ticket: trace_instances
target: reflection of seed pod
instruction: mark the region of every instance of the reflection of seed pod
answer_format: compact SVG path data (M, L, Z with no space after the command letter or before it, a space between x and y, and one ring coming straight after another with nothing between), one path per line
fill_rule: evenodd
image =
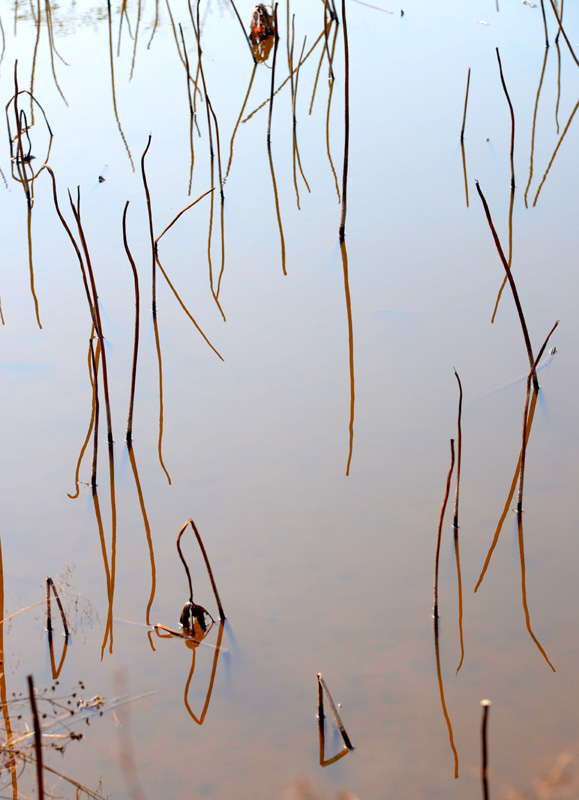
M274 43L275 37L271 35L251 45L254 57L257 63L263 63L267 61L271 52Z

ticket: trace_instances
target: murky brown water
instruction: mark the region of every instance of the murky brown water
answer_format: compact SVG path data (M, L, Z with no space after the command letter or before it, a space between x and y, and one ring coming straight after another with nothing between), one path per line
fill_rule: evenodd
M493 798L577 796L577 540L574 496L577 482L576 248L579 73L547 4L550 45L546 59L541 7L517 2L413 3L390 14L349 0L350 128L346 282L338 237L344 132L344 68L342 26L337 29L330 114L327 60L322 61L311 115L312 92L323 51L323 3L295 1L294 67L307 35L297 89L297 141L305 182L293 160L290 82L274 98L270 163L266 141L268 105L272 70L254 65L229 2L205 0L200 7L204 78L219 128L224 187L223 252L217 159L211 176L204 89L198 80L192 184L188 80L175 39L181 22L193 81L199 58L187 4L158 5L151 3L127 3L118 50L122 7L52 6L54 75L45 7L33 4L0 4L4 46L0 74L3 104L13 97L16 59L20 92L32 90L54 133L49 156L62 213L79 239L67 191L81 191L81 216L99 295L115 443L113 516L101 361L99 357L98 507L102 515L101 541L91 486L92 438L81 461L77 498L74 472L94 408L88 350L92 320L76 255L56 212L47 170L34 179L30 223L35 303L30 280L27 199L5 134L0 152L2 241L0 475L4 618L31 606L2 625L6 694L25 692L28 673L41 691L53 682L43 601L47 574L56 579L73 632L53 695L104 697L103 714L70 728L85 735L81 742L45 738L47 764L105 797L233 798L354 797L365 799L480 797L480 699L491 698L489 787ZM508 258L511 120L498 69L497 46L515 115L515 192L512 216L512 267L535 353L557 318L561 322L548 344L559 352L537 373L541 384L526 456L524 507L525 590L531 630L556 669L554 674L526 629L515 491L483 584L473 593L511 486L520 450L528 359L512 295L507 285L491 320L504 274L473 179L478 178ZM174 544L178 530L192 516L204 540L227 617L199 646L147 630L147 621L175 628L190 590ZM442 530L439 597L441 674L459 765L459 780L442 710L433 640L432 585L438 521L457 423L456 367L463 385L460 533L465 658L461 671L451 496ZM319 765L316 673L323 673L356 750L325 768ZM186 205L215 185L216 190L184 214L158 243L159 258L179 296L223 362L187 317L164 277L157 269L157 331L151 315L151 244L140 161L151 134L145 164L156 238ZM135 303L132 271L123 245L122 216L127 200L127 238L139 275L142 312L131 455L124 442L131 381ZM218 618L213 594L190 530L182 541L192 568L195 599ZM37 106L30 136L33 174L43 165L50 139ZM276 87L288 76L287 5L280 4ZM34 767L27 765L16 783L4 768L2 797L36 793ZM16 738L31 723L27 703L9 701L3 717ZM327 707L325 760L343 747ZM46 792L75 797L75 787L46 772ZM579 15L571 3L563 9L569 42L578 41ZM468 66L471 74L463 157L459 139ZM63 643L58 611L53 603L55 666ZM22 126L31 125L30 96L19 94ZM568 753L567 773L537 784ZM162 464L159 457L160 386L157 335L162 367ZM247 25L254 5L239 1L236 6ZM13 746L33 756L30 736ZM48 721L62 712L40 702ZM64 757L47 748L68 741Z

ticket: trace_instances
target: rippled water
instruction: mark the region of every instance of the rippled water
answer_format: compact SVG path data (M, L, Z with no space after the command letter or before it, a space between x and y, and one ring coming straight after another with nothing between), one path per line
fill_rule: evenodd
M344 133L344 25L329 29L335 81L329 84L321 2L280 3L276 87L288 76L288 49L294 13L293 66L315 46L300 68L296 96L296 136L305 182L294 164L290 81L274 96L270 162L266 134L272 57L255 69L230 3L205 0L200 5L202 60L207 94L218 122L224 193L222 218L217 159L211 176L205 93L199 78L191 187L190 113L180 23L194 81L199 56L188 6L132 2L122 6L44 5L25 4L0 4L4 46L0 74L3 104L13 99L15 61L20 92L33 91L54 133L47 161L55 176L61 213L79 239L67 191L77 198L99 295L115 443L111 482L102 373L99 365L98 521L91 485L92 438L80 464L76 499L75 470L94 407L89 358L91 318L77 256L56 213L45 160L50 138L37 106L32 126L29 94L20 94L21 124L30 127L33 202L30 214L6 133L0 151L1 230L0 475L4 618L26 609L3 624L4 718L15 738L30 722L28 703L9 701L33 674L47 723L61 712L46 705L45 695L104 699L88 725L77 711L82 742L44 738L47 765L107 797L328 798L473 797L480 793L480 700L489 697L489 786L493 797L572 797L577 790L576 584L577 382L576 246L579 71L546 3L550 48L545 49L541 6L517 2L413 3L390 14L352 0L346 2L350 59L350 152L346 233L347 273L338 240ZM480 182L507 258L511 227L512 268L535 354L557 318L560 322L548 345L558 351L538 375L541 384L526 455L524 506L524 592L515 492L482 586L473 593L507 499L520 452L528 359L512 294L506 285L491 323L504 273L474 180ZM147 622L175 629L190 589L174 543L181 526L192 516L204 540L227 618L199 646L147 630ZM459 780L442 707L433 636L432 586L439 515L450 461L449 439L457 439L458 388L454 367L463 384L460 543L465 657L460 671L457 582L452 527L454 480L443 526L439 568L440 672L458 760ZM329 766L320 767L316 673L323 673L355 750ZM72 633L54 693L43 602L48 574L62 594ZM178 295L223 361L200 334L157 269L157 330L151 314L152 246L140 163L150 137L145 163L155 238L191 202L215 186L158 241L158 256ZM140 282L140 337L131 453L124 441L131 382L135 302L133 276L123 243L122 216L127 201L127 239ZM192 571L195 601L219 615L190 527L182 540ZM25 797L37 791L30 764L15 783L4 769L2 797ZM497 46L515 117L515 189L511 215L510 114L497 66ZM325 760L344 747L326 704ZM569 783L535 783L568 754ZM578 41L579 17L571 3L564 6L564 27L572 46ZM77 789L46 772L46 792L74 797ZM63 642L58 610L52 603L56 667ZM468 67L471 71L463 154L460 139ZM553 672L526 628L525 596L531 631L555 668ZM52 67L46 8L51 12L54 46ZM235 4L247 26L253 5ZM13 747L35 754L29 737ZM28 237L29 217L34 289L32 293ZM48 749L68 741L64 757Z

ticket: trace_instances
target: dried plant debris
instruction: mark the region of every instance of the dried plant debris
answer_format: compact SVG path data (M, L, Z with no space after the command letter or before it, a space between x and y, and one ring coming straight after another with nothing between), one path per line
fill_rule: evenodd
M250 25L250 32L249 37L252 44L257 45L269 36L275 35L275 28L274 19L272 15L263 4L257 4L254 9Z
M73 689L67 692L60 691L60 684L57 679L50 686L34 690L43 751L47 749L64 753L70 742L83 740L84 735L80 727L83 723L88 726L94 717L101 717L106 712L113 712L126 703L139 698L119 697L108 699L97 694L92 695L86 692L85 684L80 680ZM4 703L0 703L4 717L9 716L11 723L11 735L4 732L0 742L0 774L9 785L14 774L18 780L23 779L28 768L35 768L39 760L35 742L34 730L29 721L30 702L27 693L13 693ZM86 796L101 799L100 786L94 791L44 764L44 771L74 786L78 797ZM47 774L44 793L46 797L55 797L49 788ZM0 795L4 784L0 781ZM58 794L62 797L62 785Z

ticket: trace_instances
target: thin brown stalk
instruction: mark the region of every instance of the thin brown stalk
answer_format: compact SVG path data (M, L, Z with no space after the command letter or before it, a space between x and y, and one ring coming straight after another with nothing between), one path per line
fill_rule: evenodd
M297 138L296 102L299 76L299 64L301 61L306 42L306 37L304 37L300 58L298 62L298 67L296 70L296 76L292 106L293 126L293 133L295 157L296 158L300 173L303 180L308 191L311 193L310 187L306 178L302 167ZM295 164L294 166L294 174L295 172Z
M39 303L35 288L32 245L32 208L29 204L27 211L27 236L28 250L29 264L30 286L35 308L35 312L37 323L40 329L42 328L39 311Z
M533 176L534 154L535 141L536 123L538 110L539 100L543 83L549 50L546 48L544 56L540 79L537 91L534 109L532 128L529 171L529 176L527 185L525 189L524 197L525 207L528 208L527 198Z
M434 588L433 593L433 618L438 621L438 586L440 551L443 522L450 491L450 484L455 461L454 439L450 439L451 462L447 478L445 492L443 499L439 520L435 558Z
M287 275L286 264L286 259L285 242L281 217L280 207L272 155L271 145L269 142L267 147L273 188L276 213L280 235L281 256L282 264L282 270L284 275Z
M109 443L108 453L109 455L109 488L111 512L111 527L110 584L109 603L107 623L109 642L109 653L113 654L113 607L115 587L116 571L117 518L115 486L114 457L113 446ZM105 638L103 644L103 649L107 639L107 630L105 630Z
M97 324L96 315L82 255L79 246L60 209L58 200L55 175L52 169L46 164L42 169L46 169L50 176L52 181L54 206L60 221L66 232L72 244L78 259L84 288L91 317L95 330L97 329Z
M278 20L277 11L278 3L275 3L273 16L274 18L275 37L273 58L272 67L271 87L270 91L268 120L267 127L267 134L266 141L269 146L271 143L271 127L273 108L273 102L275 94L274 90L275 80L275 74L277 59L277 52L279 43Z
M454 760L454 776L455 780L459 778L459 762L458 755L454 741L453 730L451 721L446 704L440 658L439 629L439 618L435 615L434 622L434 635L435 653L437 672L437 678L442 709L448 733L450 747L452 751Z
M514 496L517 487L521 462L521 456L520 454L506 501L504 505L502 513L498 523L480 575L474 590L475 593L479 588L484 578L490 564L491 559L498 542L502 528L509 512ZM528 416L528 420L526 436L528 442L534 416L538 394L533 391Z
M167 478L169 484L171 485L171 478L165 466L162 453L162 444L164 424L163 386L162 367L162 361L160 341L157 318L156 313L153 317L154 333L158 363L159 385L159 421L158 450L159 462Z
M559 14L559 18L562 23L563 13L564 0L561 0L560 5ZM555 42L558 46L559 37L561 28L559 26L559 28L555 37Z
M191 94L191 83L190 66L181 23L179 23L179 28L183 50L186 70L187 88L190 116L190 127L189 134L191 159L190 163L189 186L188 192L190 195L191 191L194 163L194 139L193 135L195 114L194 109L193 98Z
M257 68L257 64L255 64L253 68L247 92L238 118L231 137L229 159L224 179L224 183L225 183L229 174L231 167L233 155L233 150L234 140L242 118L246 106L248 101L255 76Z
M131 30L130 22L127 11L127 0L123 0L119 15L119 25L117 41L117 58L120 58L122 37L123 21L126 19L130 38L133 38Z
M518 512L517 517L519 548L521 571L521 589L522 603L525 616L525 620L528 633L549 666L553 672L557 672L555 668L548 657L546 652L537 638L532 629L531 624L530 614L528 606L526 586L526 572L524 546L523 521L523 515Z
M549 46L549 43L547 23L544 4L544 0L540 0L541 9L544 28L545 40L545 46L548 50Z
M158 27L159 19L159 0L155 0L155 17L153 27L149 41L147 45L147 49L150 49L152 42Z
M461 142L461 149L463 169L465 189L466 203L466 207L469 208L469 199L468 184L467 173L466 158L464 142Z
M459 498L462 452L462 436L461 421L463 396L462 385L458 374L455 369L455 374L459 388L459 398L457 432L457 450L456 467L457 465L453 519L453 535L457 573L458 591L458 617L461 658L456 671L457 675L464 661L463 612L462 582L459 547Z
M191 670L185 687L184 696L185 705L189 714L196 723L200 726L203 724L209 707L215 680L217 665L225 626L224 621L220 621L219 628L213 659L212 669L205 701L201 714L198 718L190 707L188 699L189 686L193 675L195 654L195 650L193 650L193 661Z
M249 48L254 64L257 65L257 63L250 40L246 32L245 27L234 2L234 0L229 0L233 8L238 20L244 36Z
M505 257L495 228L493 224L492 219L488 205L477 180L475 182L478 193L481 200L494 241L509 282L520 321L528 357L531 367L533 366L534 360L531 344L524 316L516 287L509 264ZM533 384L537 392L539 388L539 385L537 376L535 371L533 378Z
M333 82L335 78L333 70L332 57L331 59L330 54L328 40L328 34L327 15L328 9L327 4L327 0L324 0L324 28L325 50L328 60L329 71L330 79ZM332 19L330 17L330 27L332 23ZM313 104L313 98L312 100L312 106Z
M345 235L345 230L347 206L347 186L349 151L349 53L347 29L346 14L346 5L345 0L342 0L342 20L344 44L344 112L345 116L344 131L344 154L342 184L342 190L341 211L339 227L339 237L342 242Z
M129 248L126 227L126 219L129 201L127 201L124 209L122 221L123 237L124 247L132 269L134 281L135 297L135 326L134 339L133 358L131 374L131 381L130 398L127 423L126 442L130 445L132 441L133 417L136 382L139 336L140 302L139 285L137 269L133 258Z
M91 481L91 485L93 496L96 492L97 486L98 443L99 421L98 373L98 364L101 350L100 343L97 339L97 353L95 358L92 336L89 343L92 364L93 380L93 410L94 428L93 451Z
M51 577L47 577L46 581L47 603L47 630L52 635L51 607L51 600L50 595L53 594L55 599L61 616L61 620L64 628L64 633L67 638L70 636L65 613L57 590L53 580Z
M156 591L156 570L155 557L151 530L138 471L132 442L128 447L128 453L137 491L147 542L151 567L151 588L145 616L147 625L151 625L150 618L150 614ZM152 639L151 631L149 631L149 641L153 650L155 650Z
M483 800L489 800L488 779L487 775L488 765L487 725L488 721L488 712L491 705L491 701L486 699L481 701L481 705L483 710L481 729L482 760L481 773Z
M193 597L193 591L190 573L183 556L179 545L179 541L185 529L190 524L194 532L203 556L208 574L218 607L220 619L225 622L226 618L213 575L209 560L202 540L198 530L192 518L189 518L183 525L178 534L177 543L179 554L184 565L187 573L189 583L191 598L191 602Z
M269 97L268 97L246 117L242 120L242 124L248 121L271 101L271 92ZM300 66L307 61L309 57L323 38L324 34L322 31L312 46L304 57ZM278 94L291 79L291 75L288 75L273 93L274 98Z
M115 83L114 66L113 41L112 26L111 0L107 0L108 25L109 39L109 56L111 77L112 95L113 109L119 132L126 150L131 166L133 173L135 169L131 153L121 125L117 107Z
M152 312L153 318L156 318L157 311L156 296L156 257L155 242L152 211L150 194L147 181L145 167L145 158L151 144L152 135L150 133L146 147L141 158L141 170L144 189L146 198L148 215L151 250L152 266Z
M62 91L57 79L54 61L54 53L65 63L55 47L52 20L52 15L50 5L50 0L45 0L45 13L47 28L51 66L55 85L65 104L68 108L68 103Z
M142 7L142 0L138 0L137 20L136 24L134 40L133 52L129 82L131 81L133 76L134 72L138 42L138 36L140 27Z
M318 710L317 714L318 720L319 746L319 762L321 767L326 767L336 762L348 754L351 751L344 745L343 749L336 755L328 759L325 758L325 720L323 702L323 688L318 677L317 683L318 691Z
M160 240L180 218L183 214L195 205L206 196L212 192L213 192L215 187L213 187L206 191L195 200L182 209L153 241L154 248L157 249L158 247L158 243Z
M159 259L157 252L156 257L158 266L169 287L175 296L185 313L192 322L205 341L208 345L223 362L224 360L220 353L212 344L198 324L187 308L170 280Z
M498 47L497 46L496 51L502 86L508 103L511 119L511 131L510 154L511 185L511 189L515 187L514 156L515 130L515 120L514 111L505 81Z
M33 725L35 744L37 775L38 800L44 800L43 756L42 749L42 739L36 702L33 679L32 675L28 675L27 678L30 705L33 721Z
M205 99L208 133L210 159L213 161L214 157L213 138L209 104L202 59L202 53L200 35L199 10L200 0L197 0L196 13L197 19L197 23L194 27L197 41L198 57L198 62L203 88ZM190 14L191 12L191 6L189 5ZM191 16L193 21L192 13Z
M80 209L80 188L77 189L77 207L73 201L69 190L69 199L72 211L75 218L80 239L83 251L92 294L92 307L94 311L97 335L99 339L101 350L103 385L107 423L107 433L109 445L113 444L112 420L111 416L109 392L108 375L103 328L100 315L96 285L89 252L82 224Z
M533 203L533 207L536 206L540 193L546 180L559 150L570 127L574 117L579 107L579 100L574 108L562 133L556 146L537 191Z
M471 69L469 65L468 69L467 78L464 107L460 137L461 144L464 140L464 134L466 121L467 107L469 93L470 79Z
M555 5L554 0L550 0L550 2L558 24L558 37L559 32L562 33L571 55L577 66L579 66L579 61L567 36L562 24L562 8L561 11L561 17L559 14Z
M515 189L511 186L508 220L508 238L509 244L508 261L509 272L512 266L513 246L513 215L514 209ZM502 295L507 282L507 275L505 275L497 296L491 320L491 324L494 324L496 316Z
M355 395L354 349L353 318L350 292L347 250L345 240L341 238L340 243L340 249L343 269L345 298L347 317L348 329L350 392L349 440L348 456L346 470L346 476L349 476L353 453L354 433Z
M521 463L519 475L519 482L517 506L517 514L522 514L523 492L525 465L528 439L527 435L528 415L530 396L531 383L532 377L545 350L548 342L552 334L559 324L559 320L557 320L550 331L539 352L531 369L527 378L526 393L523 421L521 453Z
M166 0L166 4L172 29L172 30L177 48L177 51L180 59L184 66L184 60L179 47L178 36L173 16L170 5L169 0Z
M334 721L340 733L345 745L348 750L355 750L342 722L340 715L337 709L327 686L320 672L317 676L318 683L321 687L330 707ZM323 718L323 696L321 702L321 715ZM320 710L320 700L318 706Z
M108 800L101 795L91 790L86 786L57 771L51 767L43 763L43 770L48 772L69 783L79 791L83 792L92 800ZM19 754L19 758L28 763L32 764L36 764L36 760L22 751Z
M49 657L51 668L52 679L56 681L59 677L64 664L68 648L68 638L64 639L61 656L57 666L54 651L54 644L52 635L49 634L48 639L49 653Z
M322 64L324 59L325 53L325 47L321 55L316 72L309 109L309 115L311 116L315 99ZM331 27L331 21L327 24ZM326 39L327 37L327 31L326 33Z
M34 85L37 61L38 50L39 46L41 31L41 9L40 0L37 0L37 12L35 16L36 34L35 43L33 52L31 73L30 86L31 96L34 91ZM31 113L32 123L34 121L33 105L31 101Z
M561 95L561 52L558 40L556 37L555 42L557 53L557 96L555 108L555 114L556 132L558 137L560 132L559 119L559 111Z
M326 146L328 158L334 179L338 202L339 204L341 201L340 190L336 172L331 155L330 142L330 122L331 104L334 86L334 81L329 81L329 89L327 110L326 117ZM334 55L337 40L338 28L336 25L332 46L332 60Z

